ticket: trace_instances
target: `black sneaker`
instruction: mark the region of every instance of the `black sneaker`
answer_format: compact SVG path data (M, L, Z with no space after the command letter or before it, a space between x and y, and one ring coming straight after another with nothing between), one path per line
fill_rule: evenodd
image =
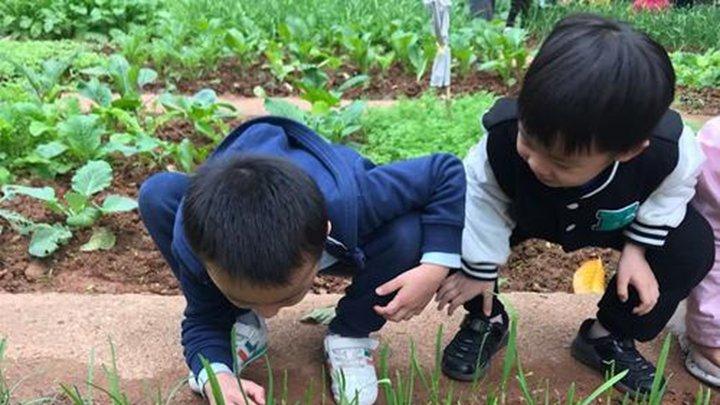
M611 335L594 339L589 337L589 331L596 320L588 319L583 322L577 335L572 344L571 352L573 357L582 363L608 376L612 373L618 374L625 370L629 370L625 377L616 384L615 388L630 395L630 398L640 398L650 393L655 375L656 369L652 363L647 360L638 352L632 339L620 339Z
M503 347L507 345L508 335L508 329L507 322L490 322L467 314L464 319L459 330L453 339L444 350L442 362L442 370L444 374L451 378L462 381L474 381L484 376L489 367L492 356Z

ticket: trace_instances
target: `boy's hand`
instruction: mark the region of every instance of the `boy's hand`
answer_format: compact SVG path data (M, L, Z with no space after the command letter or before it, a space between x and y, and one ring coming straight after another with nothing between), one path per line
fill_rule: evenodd
M264 388L254 382L247 380L238 379L234 374L228 373L219 373L216 375L226 405L265 405L265 395ZM210 405L217 405L213 396L211 384L209 382L204 386L205 395L209 400ZM245 397L242 395L244 390ZM245 400L246 396L247 402Z
M483 295L483 310L486 316L491 316L492 312L495 283L495 281L485 281L473 279L464 275L460 270L445 279L437 293L435 300L438 302L438 310L442 311L445 306L448 305L448 315L452 315L457 308L464 303L481 294Z
M394 299L384 307L376 305L374 311L388 320L397 322L410 319L414 316L420 314L433 297L443 279L447 276L449 269L442 266L431 264L423 264L402 274L377 288L376 294L383 296L399 291Z
M628 298L628 288L631 284L638 292L640 303L633 310L633 314L640 316L646 315L653 309L657 302L660 294L658 282L645 258L645 248L627 242L624 248L620 258L617 276L617 294L622 302L626 302Z

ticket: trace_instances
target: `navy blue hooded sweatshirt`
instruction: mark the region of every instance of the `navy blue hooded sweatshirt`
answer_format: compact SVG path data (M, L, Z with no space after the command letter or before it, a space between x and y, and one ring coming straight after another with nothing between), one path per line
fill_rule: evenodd
M362 271L364 258L359 242L377 228L402 215L414 211L420 212L422 227L422 253L435 252L459 255L464 218L465 178L462 162L451 154L439 154L385 165L377 166L348 147L331 144L302 124L281 117L266 117L247 122L234 130L219 146L209 159L244 154L271 156L286 159L304 170L317 184L325 199L332 227L330 236L343 244L347 250L331 252L338 260L353 264L358 271ZM182 342L187 363L197 377L201 369L200 353L212 363L221 363L232 367L230 332L235 319L241 311L227 300L210 279L204 267L186 240L183 228L181 202L174 226L172 252L179 265L178 278L187 303L182 324Z

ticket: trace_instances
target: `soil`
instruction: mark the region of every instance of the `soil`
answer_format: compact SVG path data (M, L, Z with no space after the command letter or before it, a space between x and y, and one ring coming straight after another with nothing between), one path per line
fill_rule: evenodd
M264 66L264 61L245 66L235 59L225 59L219 62L217 71L203 73L197 77L187 77L179 79L173 86L179 91L185 93L193 93L204 88L212 88L219 94L226 94L243 97L254 97L254 88L263 87L268 96L283 97L298 95L298 90L288 83L300 78L298 74L288 76L285 83L279 82ZM405 71L399 64L393 64L386 73L377 68L373 69L368 73L372 80L365 86L351 89L342 96L348 99L360 98L374 100L397 99L403 97L415 97L429 89L427 74L419 82L413 73ZM720 88L693 89L679 86L676 98L679 108L688 113L709 116L720 115ZM485 90L496 94L513 95L519 91L519 85L507 86L498 75L487 72L476 72L462 77L453 77L451 88L452 94L465 94ZM351 66L345 66L341 69L330 73L329 84L331 88L337 87L349 78L362 73L358 69ZM158 84L153 87L148 87L149 91L160 91L164 85Z
M91 230L79 231L67 246L63 247L49 259L33 259L27 252L28 239L8 230L0 235L0 290L13 293L28 292L125 293L148 293L166 295L180 294L177 282L144 228L137 212L113 215L102 219L99 225L107 227L117 235L117 244L111 251L81 252L78 248L90 238ZM601 257L610 274L616 267L618 253L607 249L591 248L565 254L560 247L543 241L533 240L517 247L503 274L505 281L502 285L505 291L572 292L572 275L581 263L592 258ZM129 160L118 167L118 175L108 192L137 197L137 191L143 179L158 169L144 166L138 161ZM19 197L1 207L16 211L38 222L55 220L41 204L29 198ZM317 294L342 293L350 283L350 278L345 275L330 274L317 276L312 291ZM63 190L57 183L53 185L60 194Z
M107 227L117 235L117 245L109 251L82 252L78 249L90 238L92 230L77 231L71 242L47 259L31 258L27 252L29 239L17 234L0 221L6 230L0 234L0 291L13 293L46 291L86 293L146 293L166 295L179 294L178 283L147 233L137 212L132 212L104 217L97 226ZM567 254L558 246L543 241L533 240L517 246L503 274L502 289L507 291L556 292L572 292L572 275L581 263L592 258L602 258L608 273L613 274L617 264L618 254L608 249L589 248ZM136 198L141 182L155 172L167 169L136 157L118 160L114 161L115 175L112 186L99 197L112 193ZM4 202L0 207L18 212L37 222L53 223L63 220L52 214L38 201L25 197L19 197L11 201ZM318 275L312 289L315 294L342 293L351 281L346 272ZM177 141L187 136L202 145L209 141L197 134L188 123L177 121L158 130L159 138ZM69 175L50 182L31 180L30 186L52 186L60 197L64 194L70 181Z
M503 289L509 291L554 292L565 292L572 293L573 273L586 261L599 258L602 260L607 279L616 273L620 252L610 249L594 248L586 248L571 252L564 252L561 246L541 240L534 239L525 242L515 247L507 265L499 272L504 279L500 284Z
M173 85L177 91L190 94L205 88L212 88L219 94L230 94L243 97L255 97L254 89L260 85L268 95L275 97L285 97L299 94L297 90L288 83L300 79L299 75L289 75L285 83L279 82L264 66L263 61L245 67L234 59L225 59L220 62L216 71L203 73L198 77L182 78ZM398 64L393 64L386 73L378 69L372 69L368 74L371 78L370 82L362 87L354 88L344 93L343 97L348 99L361 98L376 100L396 99L403 97L415 97L428 90L428 82L425 77L418 81L415 75L406 71ZM462 94L476 92L480 90L492 91L497 94L514 94L517 90L517 86L506 86L498 76L488 73L481 72L454 79L451 88L453 94ZM329 88L336 88L353 76L361 74L360 70L351 66L330 73ZM160 91L163 85L148 86L148 91Z
M693 114L709 116L716 116L720 115L720 88L713 87L701 89L696 89L679 87L677 92L676 99L681 105L683 111Z

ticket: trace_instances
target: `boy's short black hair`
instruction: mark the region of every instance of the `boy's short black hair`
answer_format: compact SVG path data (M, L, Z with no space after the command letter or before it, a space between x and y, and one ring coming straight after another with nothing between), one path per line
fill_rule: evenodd
M286 161L277 158L252 156L236 156L231 158L211 160L202 165L192 177L184 201L183 212L184 230L189 243L197 254L234 278L265 286L287 285L292 280L293 270L319 259L327 236L328 216L324 198L315 182L303 171Z
M675 74L670 60L664 48L645 34L637 31L627 24L591 14L580 14L565 18L556 25L533 60L525 76L519 98L519 116L526 135L548 148L562 147L566 153L588 152L593 149L604 152L620 153L632 150L650 137L650 133L674 100Z

